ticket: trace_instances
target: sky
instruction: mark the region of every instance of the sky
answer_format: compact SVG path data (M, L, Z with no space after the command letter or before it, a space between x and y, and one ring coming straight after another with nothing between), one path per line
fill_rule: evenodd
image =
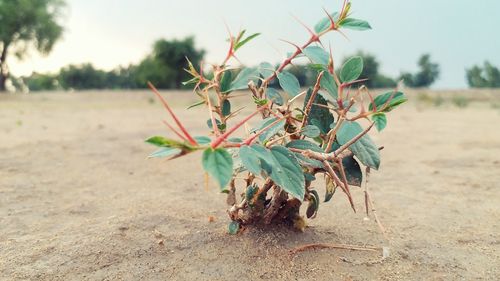
M194 35L197 47L207 50L206 61L213 63L221 62L227 50L225 22L234 34L244 27L249 33L261 31L262 35L240 50L238 56L242 63L251 65L266 61L274 63L281 61L293 48L278 39L284 39L300 45L308 39L308 33L293 17L297 18L311 27L325 15L323 9L333 12L340 9L341 0L186 0L180 1L142 0L67 0L66 16L61 21L66 29L63 37L48 56L42 57L34 52L24 61L10 60L10 69L14 75L28 75L32 72L56 72L61 66L90 62L96 67L108 70L118 66L138 62L149 53L153 42L159 38L172 39ZM417 71L416 63L420 55L427 52L441 67L441 77L432 88L441 89L466 88L465 69L488 60L495 65L500 66L500 0L352 0L352 17L368 20L374 30L361 32L346 30L347 39L338 34L327 35L322 44L331 45L335 59L339 60L360 50L374 54L381 64L381 73L396 77L403 71Z

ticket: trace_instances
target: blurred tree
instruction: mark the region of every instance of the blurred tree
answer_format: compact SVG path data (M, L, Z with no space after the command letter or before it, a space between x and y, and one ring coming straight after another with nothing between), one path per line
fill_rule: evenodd
M67 89L76 89L80 90L87 89L102 89L107 88L106 82L107 78L107 73L101 70L97 70L89 63L76 66L78 65L70 65L65 67L60 70L58 77L59 82L62 88Z
M418 64L420 70L416 74L404 73L401 75L401 79L404 81L407 86L416 88L423 87L428 87L434 83L438 78L440 73L439 64L431 62L430 56L429 54L425 54L420 57Z
M155 42L153 46L153 53L142 61L139 65L137 71L137 82L140 87L144 87L149 80L159 88L181 88L183 82L191 78L189 74L182 70L188 68L187 57L191 61L196 68L199 68L200 63L204 55L204 50L197 50L195 47L195 42L193 37L189 37L182 40L173 40L169 41L162 39Z
M6 82L9 77L9 71L7 63L7 59L12 50L20 60L24 57L30 48L33 47L41 53L46 54L50 52L55 43L62 36L63 28L57 21L61 15L62 9L65 5L64 0L0 0L0 91L5 91L6 87Z
M29 89L29 91L53 90L57 89L59 83L57 79L56 75L38 73L34 72L33 74L28 77L23 77L22 80L22 84Z
M499 69L487 61L484 62L484 67L482 68L479 66L474 66L470 69L466 69L466 75L467 81L470 87L477 88L496 88L500 87L500 73Z
M353 55L354 56L359 56L363 58L363 62L364 66L360 78L368 78L369 80L365 82L365 85L370 88L391 88L396 86L398 84L391 78L386 76L379 73L379 68L380 64L374 55L360 51ZM344 59L343 64L352 56L348 56Z

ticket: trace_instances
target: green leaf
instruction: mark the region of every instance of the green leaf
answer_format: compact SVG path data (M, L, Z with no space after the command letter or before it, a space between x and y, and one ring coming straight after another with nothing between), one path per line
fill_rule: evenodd
M333 99L335 102L338 96L338 88L336 83L333 77L330 73L326 72L325 72L321 80L320 81L320 86L328 92ZM326 99L329 101L332 99Z
M241 70L237 76L232 82L228 91L247 89L249 81L256 81L258 74L258 72L256 68L243 68L245 69Z
M401 92L396 92L392 91L380 95L375 98L374 101L376 107L376 111L381 112L389 112L394 109L394 108L407 101L407 99L403 93ZM370 111L373 111L373 105L374 104L370 103L369 108ZM386 102L392 97L390 96L394 96L386 106L383 106L387 103Z
M190 105L190 106L187 107L187 109L189 109L202 105L206 103L203 99L202 101L200 101Z
M218 119L215 119L215 121L219 130L224 131L226 129L226 125L221 123ZM213 130L212 120L211 119L207 119L207 125L209 128L209 129Z
M294 140L285 145L287 146L285 147L298 149L303 150L310 150L316 152L324 153L324 151L317 145L307 140Z
M375 126L380 133L386 126L387 124L387 119L385 114L383 113L377 113L371 116L372 120L375 124Z
M318 106L318 104L323 105L328 105L327 101L320 95L316 95L316 96L308 116L307 124L317 126L320 130L322 134L327 134L330 130L330 125L334 123L334 118L329 109L322 107ZM312 93L312 89L309 89L304 102L304 108L310 98Z
M280 93L276 89L272 88L267 88L266 93L266 97L274 103L280 106L281 106L284 104L284 100Z
M292 196L302 201L303 201L305 193L305 179L301 167L291 151L290 151L285 147L277 145L271 148L271 152L274 162L270 163L272 170L270 177L276 184Z
M328 65L329 61L329 55L323 48L316 46L307 46L303 51L303 53L310 59L313 64Z
M239 232L240 226L239 222L235 221L231 221L228 225L228 233L232 235L236 235Z
M321 132L320 133L320 129L317 126L313 125L308 125L301 129L301 134L307 137L314 138L319 136Z
M263 143L278 133L283 129L286 122L284 119L269 128L263 133L259 136L259 141ZM274 117L269 117L263 120L262 120L258 127L254 128L251 132L257 132L264 129L265 128L271 124L278 120L278 118Z
M340 23L340 27L348 29L357 30L362 31L372 29L370 25L367 21L362 20L353 18L346 18Z
M363 68L363 61L362 57L358 56L356 56L349 59L349 60L344 63L340 72L340 80L345 83L354 81L354 80L358 79L362 72Z
M194 138L198 144L202 145L206 145L211 143L211 139L209 137L205 136L195 136Z
M260 159L252 148L246 145L240 146L239 155L243 165L247 170L255 175L260 175L262 170L261 165Z
M233 160L231 154L226 150L222 148L213 149L209 148L204 151L202 158L202 163L204 170L216 180L219 185L221 190L225 188L230 181L232 176L233 170Z
M263 62L261 63L260 63L258 68L259 72L260 75L265 79L273 75L275 70L275 67L271 64L267 62Z
M149 155L148 158L161 158L163 157L174 156L179 154L183 151L182 150L178 148L164 147L163 147Z
M361 168L358 162L352 156L350 157L344 157L342 161L343 166L346 174L346 178L349 185L357 186L360 187L362 183L362 177L363 177L362 173ZM340 177L340 174L337 175Z
M259 141L262 143L266 142L268 140L280 132L284 128L286 121L285 119L284 119L272 126L259 136ZM269 124L270 124L278 119L276 118L271 118L273 119L271 123L270 121Z
M230 101L226 99L226 101L225 99L222 105L222 109L221 109L223 116L227 116L231 114L231 105Z
M190 150L194 149L193 147L183 142L165 138L160 136L153 136L155 137L151 137L144 142L160 147L169 147L173 148L190 149Z
M234 50L236 51L237 50L247 43L251 40L260 35L260 33L254 33L243 40L239 42L234 46Z
M314 27L314 29L316 33L320 33L326 30L330 27L331 23L329 17L325 17L317 23ZM333 13L332 12L331 16L334 20L336 23L338 20L339 13L337 12Z
M349 148L358 159L366 166L373 168L377 170L380 164L380 154L378 149L369 136L366 133L365 135L349 147ZM351 121L345 121L342 125L337 134L337 140L340 145L343 145L347 143L356 136L364 130L357 122Z
M291 97L294 97L300 93L300 85L298 79L292 74L286 71L283 71L277 75L279 82L280 85L284 91L291 95Z
M318 64L308 64L307 67L317 72L326 71L328 71L328 67L326 65Z
M230 70L226 70L222 75L220 82L220 91L223 93L229 93L231 89L232 76L232 72Z

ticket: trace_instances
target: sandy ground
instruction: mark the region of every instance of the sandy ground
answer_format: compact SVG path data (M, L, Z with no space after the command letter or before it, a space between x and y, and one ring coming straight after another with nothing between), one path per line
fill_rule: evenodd
M145 93L90 93L0 96L0 280L500 280L500 92L427 93L429 97L441 96L445 99L437 102L416 92L410 94L412 101L390 115L388 128L383 134L373 133L374 140L385 146L381 170L372 174L371 187L378 213L388 232L389 240L384 239L373 220L365 221L363 213L353 214L341 193L336 194L330 203L320 205L319 215L303 233L282 229L249 229L237 236L226 235L225 197L213 185L205 191L199 154L169 162L145 159L153 149L142 141L149 136L166 133L160 121L165 116L161 106ZM202 135L205 130L205 112L200 110L182 111L193 99L190 93L170 92L168 96L192 132ZM390 247L390 257L382 261L380 253L330 249L310 250L291 257L288 250L309 243L338 243ZM473 100L466 108L460 108L451 103L458 96ZM359 211L363 206L363 192L358 190L354 192ZM207 221L209 216L216 217L214 222Z

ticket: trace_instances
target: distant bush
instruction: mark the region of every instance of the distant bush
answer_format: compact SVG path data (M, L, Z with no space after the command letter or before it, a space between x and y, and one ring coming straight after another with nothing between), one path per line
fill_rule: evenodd
M476 65L470 68L471 69L466 69L466 75L467 81L470 87L475 88L496 88L500 87L500 73L499 69L487 61L486 61L482 67Z
M400 78L409 87L415 88L428 87L434 83L438 79L440 72L439 66L437 63L431 62L430 56L429 54L425 54L420 57L418 64L420 71L414 74L410 73L403 73Z

